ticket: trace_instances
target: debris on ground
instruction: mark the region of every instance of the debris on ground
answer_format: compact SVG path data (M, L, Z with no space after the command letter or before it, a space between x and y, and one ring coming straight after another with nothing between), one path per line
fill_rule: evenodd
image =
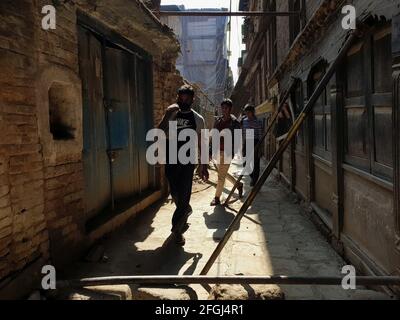
M217 285L213 287L211 291L209 296L209 300L284 300L285 296L282 290L278 286L274 285L238 285Z

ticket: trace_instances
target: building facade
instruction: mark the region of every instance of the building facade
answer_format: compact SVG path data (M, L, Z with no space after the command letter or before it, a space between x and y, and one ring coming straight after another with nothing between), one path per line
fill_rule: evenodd
M290 16L246 18L243 37L246 44L246 56L242 63L240 77L232 95L236 103L240 105L250 102L257 106L257 113L267 123L294 79L299 79L288 100L293 116L297 116L305 105L329 66L334 62L349 32L342 27L343 15L341 11L344 5L351 4L356 8L361 34L335 72L291 146L285 152L277 169L283 179L312 209L312 215L325 231L335 249L363 274L388 275L400 275L399 148L399 43L399 12L398 1L351 1L313 0L263 1L249 0L241 2L241 10L288 12L297 11L297 15ZM274 137L271 133L265 142L264 155L268 160L276 150Z
M214 105L218 106L224 97L230 94L232 87L232 75L229 67L227 47L227 30L228 18L225 16L212 17L200 16L164 16L160 19L166 24L173 29L181 45L181 54L177 61L177 68L185 79L194 84L203 91ZM185 6L161 6L161 11L186 11ZM209 11L225 11L228 9L190 9L190 11L196 11L200 10Z
M176 90L184 82L174 66L179 52L179 44L175 37L141 1L131 0L104 1L104 6L97 6L91 1L53 2L56 10L56 29L42 29L43 9L48 1L22 1L0 1L0 12L2 23L0 27L0 213L0 298L20 298L40 282L42 265L62 266L81 254L95 241L162 197L165 190L162 169L147 165L145 156L147 131L160 121L165 109L175 100ZM153 6L157 7L160 1L151 1Z

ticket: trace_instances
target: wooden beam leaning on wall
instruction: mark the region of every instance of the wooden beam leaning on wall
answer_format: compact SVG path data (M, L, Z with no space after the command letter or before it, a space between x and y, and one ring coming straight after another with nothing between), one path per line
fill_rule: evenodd
M283 153L290 144L303 123L310 114L313 108L315 103L335 72L338 66L346 55L348 51L360 35L360 31L356 29L349 32L347 39L338 54L336 58L329 67L325 74L318 84L308 102L304 107L283 141L273 156L257 182L245 200L242 206L214 251L201 272L200 275L206 275L214 263L242 218L245 214L263 185L270 175Z

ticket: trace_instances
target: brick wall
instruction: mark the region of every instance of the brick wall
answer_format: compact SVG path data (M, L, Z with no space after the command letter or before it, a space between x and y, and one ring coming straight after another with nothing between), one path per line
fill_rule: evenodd
M83 224L84 214L83 195L84 179L80 152L71 158L65 157L58 157L53 162L44 161L44 183L43 187L44 195L44 212L48 225L50 244L50 254L53 265L62 265L69 260L71 256L79 253L78 246L79 242L83 237ZM54 65L79 76L78 47L76 27L76 9L72 4L57 7L57 30L45 30L37 27L38 37L38 69L42 70ZM37 3L36 12L38 21L42 19L41 8L49 2L41 0ZM70 255L60 255L66 248ZM48 143L44 137L42 143Z
M34 32L36 23L32 1L2 1L0 5L0 67L1 71L0 76L0 137L0 279L12 272L20 269L40 255L47 255L48 234L46 228L46 220L44 214L44 205L43 186L44 182L42 157L41 156L36 117L35 92L36 53L32 45L37 37Z
M82 228L85 222L84 201L84 180L81 147L73 150L67 149L53 157L47 157L46 151L50 142L43 133L49 125L43 115L48 113L46 103L41 99L49 93L43 91L43 79L38 76L47 70L52 70L48 74L53 75L53 67L57 72L68 74L68 79L79 79L78 48L76 18L76 7L71 3L57 7L57 29L45 31L41 28L42 6L47 5L48 1L41 0L35 1L0 1L0 92L0 293L3 287L3 279L17 273L39 257L58 266L70 261L88 247L88 242ZM183 82L174 65L176 58L173 54L154 59L154 122L158 122L167 106L175 101L176 90ZM82 126L82 119L77 118L77 125Z
M161 120L167 107L175 102L178 88L184 84L183 79L179 73L175 68L174 63L174 58L170 57L166 57L159 61L155 61L153 68L154 94L154 112L153 112L155 124L158 124Z

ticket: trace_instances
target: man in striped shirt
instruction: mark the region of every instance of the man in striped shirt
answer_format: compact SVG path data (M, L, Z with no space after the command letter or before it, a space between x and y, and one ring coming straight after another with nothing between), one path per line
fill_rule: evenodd
M262 137L263 133L263 124L262 120L258 119L255 114L255 108L252 104L247 104L244 109L246 116L242 119L243 141L243 157L246 157L246 143L254 143L254 149ZM257 152L254 157L254 164L252 173L250 174L251 180L251 186L254 186L257 181L259 177L260 169L260 152ZM246 138L246 132L250 130L254 130L254 140L252 141Z

